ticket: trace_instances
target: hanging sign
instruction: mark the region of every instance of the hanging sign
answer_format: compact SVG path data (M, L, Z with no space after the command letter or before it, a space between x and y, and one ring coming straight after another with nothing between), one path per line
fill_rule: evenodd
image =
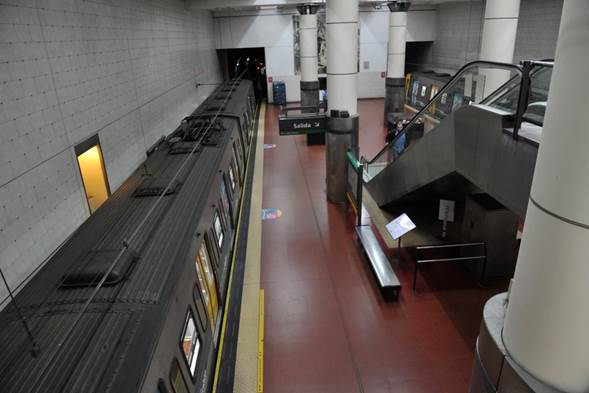
M310 114L306 116L294 116L290 117L284 116L279 116L279 133L281 136L319 133L325 132L327 128L327 117L323 115Z

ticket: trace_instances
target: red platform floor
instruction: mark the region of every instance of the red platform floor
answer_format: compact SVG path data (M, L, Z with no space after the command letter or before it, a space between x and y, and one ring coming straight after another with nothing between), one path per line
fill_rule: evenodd
M484 289L477 286L474 279L458 266L450 264L439 264L419 278L419 292L411 292L412 265L407 251L400 266L394 265L404 287L398 302L384 301L370 267L355 242L351 218L344 207L327 203L325 192L325 162L323 145L307 147L303 136L279 137L277 123L278 107L269 105L266 113L265 144L276 144L276 148L265 150L264 169L263 208L280 208L283 214L276 220L264 221L262 228L262 287L265 291L264 391L270 393L388 392L401 393L467 393L473 357L473 350L479 328L483 304L493 294L506 290L505 282ZM384 143L382 123L383 100L359 101L361 154L372 157ZM394 260L394 254L389 249L389 259Z

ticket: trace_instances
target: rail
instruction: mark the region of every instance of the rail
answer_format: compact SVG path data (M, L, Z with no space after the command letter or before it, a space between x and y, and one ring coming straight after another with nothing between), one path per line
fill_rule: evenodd
M487 247L486 242L469 242L467 243L453 243L449 244L427 245L419 246L415 247L415 259L413 275L413 291L416 291L418 268L420 264L444 262L483 261L480 280L481 285L485 279L487 260ZM480 247L480 254L470 256L448 257L437 258L419 259L419 253L425 250L436 250L454 248L462 248L465 247Z

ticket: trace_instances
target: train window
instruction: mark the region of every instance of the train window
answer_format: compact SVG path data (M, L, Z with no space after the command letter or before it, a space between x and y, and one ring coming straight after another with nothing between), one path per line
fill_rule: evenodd
M195 321L191 310L189 308L187 315L180 344L185 359L190 371L191 376L194 377L196 370L197 362L200 349L200 341L197 330Z
M236 177L236 181L238 185L242 185L243 184L241 175L239 171L235 162L235 157L231 162L232 168L233 166L234 173Z
M218 246L220 250L222 249L224 237L224 233L223 229L218 212L217 210L215 213L213 225L215 234L216 236Z
M207 309L210 309L209 317L213 327L215 324L218 311L218 303L217 288L211 263L210 254L207 247L206 242L203 242L200 247L195 263L197 271L200 269L206 283L206 288L208 292L209 305L207 305Z
M206 333L208 323L207 312L204 307L204 297L209 295L202 293L199 286L205 283L199 281L197 285L195 285L193 292L194 301L199 319L202 328Z
M246 112L244 112L243 118L243 122L247 132L249 132L249 126L250 126L248 113Z
M237 142L239 145L239 151L242 156L245 154L245 151L242 138L237 138Z
M208 232L206 235L205 233L205 242L208 252L208 254L213 265L217 268L219 267L219 259L216 253L214 252L219 248L215 247L215 243L210 239L213 238L214 240L214 235L209 236Z
M237 159L238 164L239 166L239 171L242 172L243 170L243 158L238 149L235 143L233 145L233 149L234 155Z
M182 375L178 361L174 358L170 372L170 382L173 389L175 393L187 393L189 392L185 381Z
M231 162L231 164L228 171L231 189L233 193L234 192L236 188L236 182L235 175L233 171L233 165Z
M222 227L224 228L227 233L230 233L231 227L229 221L229 216L226 212L226 210L223 202L222 199L219 203L219 210L221 218L222 223Z
M229 199L225 183L225 177L224 175L221 181L220 190L222 206L224 210L227 220L228 223L232 228L233 224L231 218L232 217L231 212L231 208Z

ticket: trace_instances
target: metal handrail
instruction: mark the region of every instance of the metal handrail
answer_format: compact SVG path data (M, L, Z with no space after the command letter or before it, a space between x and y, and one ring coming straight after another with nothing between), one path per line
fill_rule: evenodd
M439 258L427 259L419 260L415 261L419 264L420 263L432 263L437 262L458 261L474 260L479 259L486 259L486 255L480 255L476 256L463 257L443 258Z
M415 123L430 107L433 103L447 91L452 84L464 74L467 70L476 66L494 66L492 67L514 70L520 75L522 75L523 67L519 65L488 61L474 61L464 65L454 75L422 109L420 109L395 137L392 141L385 145L374 158L368 161L368 165L372 164L382 156L390 147L394 145L398 138L405 134Z
M529 63L533 65L538 66L553 68L554 66L554 61L544 60L540 61L528 61Z
M456 262L474 260L483 260L483 263L480 280L480 284L483 284L485 279L487 264L487 244L485 241L477 242L454 243L433 245L415 246L415 254L413 276L413 291L416 291L418 266L424 263L449 262ZM474 246L481 247L482 255L476 255L461 257L431 258L429 259L419 259L417 253L422 250L440 249L462 247L476 247Z
M476 246L480 246L484 245L484 242L472 242L470 243L459 243L439 244L431 245L415 246L416 250L437 249L442 248L463 247Z

